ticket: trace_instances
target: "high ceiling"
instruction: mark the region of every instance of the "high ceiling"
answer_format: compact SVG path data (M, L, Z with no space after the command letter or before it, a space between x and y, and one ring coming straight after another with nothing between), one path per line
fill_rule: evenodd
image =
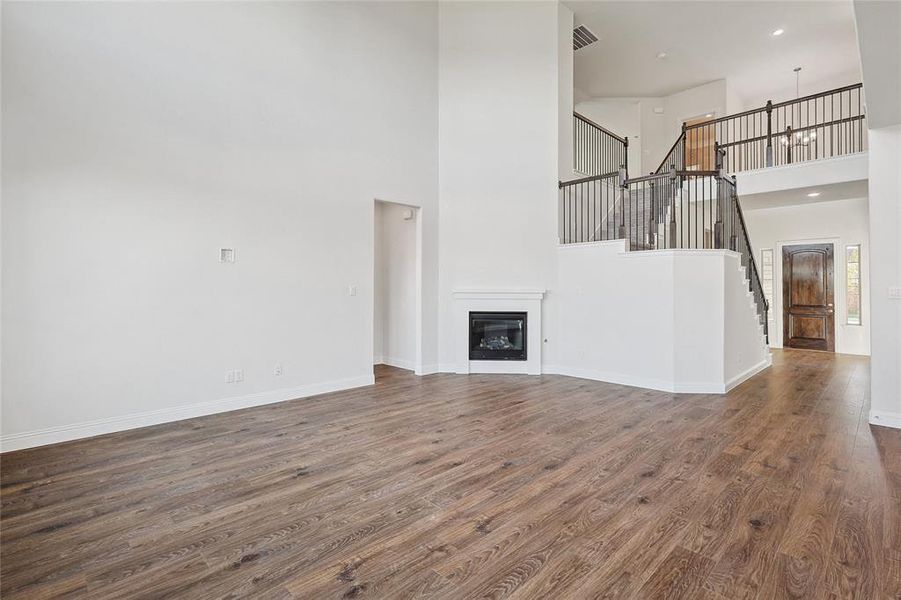
M678 1L664 2L615 2L570 0L565 3L575 12L574 25L586 25L601 40L575 53L575 88L588 95L612 97L663 96L719 79L728 79L731 88L744 102L756 103L777 93L776 101L794 96L795 84L794 67L801 66L801 95L860 80L860 65L852 2L848 1L765 2L761 1L711 2ZM771 35L777 28L785 31L780 37ZM666 59L657 59L659 52L666 52Z

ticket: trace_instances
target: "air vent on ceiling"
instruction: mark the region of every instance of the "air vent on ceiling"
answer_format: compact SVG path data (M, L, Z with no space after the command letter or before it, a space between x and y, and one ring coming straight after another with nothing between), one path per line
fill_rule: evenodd
M574 51L580 49L597 41L598 41L598 37L591 32L588 28L583 25L581 25L573 30L573 47Z

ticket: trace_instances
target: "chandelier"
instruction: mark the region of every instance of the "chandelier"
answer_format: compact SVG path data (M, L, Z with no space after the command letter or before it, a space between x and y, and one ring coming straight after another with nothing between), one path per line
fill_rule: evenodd
M799 131L794 133L793 135L789 132L780 136L780 143L784 146L790 146L798 148L807 147L816 140L817 136L816 131L804 132ZM799 89L799 78L802 67L797 67L793 69L796 76L796 100L800 98Z

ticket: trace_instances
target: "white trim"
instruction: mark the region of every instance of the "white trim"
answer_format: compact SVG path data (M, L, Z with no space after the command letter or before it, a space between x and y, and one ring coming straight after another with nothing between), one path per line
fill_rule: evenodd
M414 370L415 375L422 376L429 375L441 372L440 365L436 364L431 364L427 365L424 365L418 369Z
M868 159L868 150L827 158L817 159L814 161L804 161L749 170L743 171L736 174L740 179L742 176L766 173L772 173L780 171L784 171L813 164L821 166L827 166L831 163L848 162L852 160L863 158ZM853 179L848 181L859 181L867 178L865 177L861 179ZM755 193L768 193L766 192L752 192ZM833 182L827 182L828 185Z
M374 384L373 374L264 392L126 415L122 415L78 423L0 436L0 450L4 452L46 445L176 421L302 398Z
M381 360L378 364L382 364L407 370L416 371L416 366L415 361L394 357L382 357Z
M643 250L639 250L624 252L622 256L633 257L652 257L693 256L699 256L708 257L712 256L735 257L740 257L740 253L726 249L677 248L675 249Z
M490 290L462 289L452 291L454 299L489 299L493 300L500 299L516 299L539 300L543 298L546 290L518 289Z
M869 414L869 423L873 425L895 428L901 429L901 412L897 412L877 411L871 410Z
M676 384L672 381L645 378L613 372L579 368L574 368L555 365L544 365L542 369L543 374L554 374L614 384L653 390L670 393L692 393L721 394L725 391L722 383L712 382L692 382Z
M736 387L772 365L772 357L770 352L766 349L766 358L760 362L726 382L724 391L727 392Z
M553 365L543 365L542 370L543 374L554 374L615 384L673 393L672 382L632 376L613 372Z
M666 380L651 379L607 371L565 367L557 365L543 365L542 370L543 374L554 374L615 384L680 394L684 393L723 394L769 367L772 361L770 355L767 358L734 378L725 384L717 382L690 382L678 383Z
M513 289L461 289L452 291L453 303L454 342L456 361L455 372L459 374L480 373L503 373L541 375L542 331L542 300L546 291L542 289ZM527 313L527 357L525 361L495 361L469 360L469 314L473 311L521 311Z
M572 250L589 247L619 245L625 250L627 242L627 239L615 239L613 240L603 240L583 242L567 243L558 243L557 250Z

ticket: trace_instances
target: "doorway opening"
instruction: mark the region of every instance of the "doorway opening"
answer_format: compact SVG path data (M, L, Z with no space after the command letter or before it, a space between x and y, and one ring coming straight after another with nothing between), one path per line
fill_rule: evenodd
M421 221L419 208L397 203L376 200L374 211L373 361L376 379L397 374L399 369L421 372Z
M783 301L783 347L834 352L835 346L834 299L834 245L822 244L782 245Z
M715 117L712 112L702 116L685 120L683 125L690 128L686 132L685 147L685 170L696 170L707 171L715 169L716 160L715 151L715 144L716 140L715 129L712 123ZM707 123L712 125L703 126Z

